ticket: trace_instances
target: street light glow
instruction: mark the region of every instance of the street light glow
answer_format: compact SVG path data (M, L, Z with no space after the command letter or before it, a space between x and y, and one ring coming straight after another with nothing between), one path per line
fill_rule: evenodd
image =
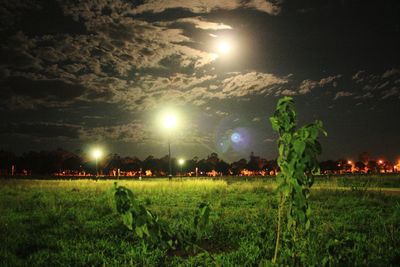
M166 129L171 129L176 127L177 123L177 117L173 114L168 114L164 117L163 124Z
M97 160L98 159L102 156L103 153L102 152L100 149L97 148L93 150L92 153L93 158Z
M178 160L179 165L183 165L185 161L185 160L181 158L181 159Z
M172 129L173 129L177 128L178 124L178 118L175 112L170 110L160 114L160 124L162 124L163 128L167 130L168 142L168 149L169 174L168 176L170 180L172 177L171 155L171 143Z

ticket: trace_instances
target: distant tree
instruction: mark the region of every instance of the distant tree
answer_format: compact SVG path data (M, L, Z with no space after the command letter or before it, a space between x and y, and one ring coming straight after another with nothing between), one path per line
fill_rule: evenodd
M337 166L337 170L343 172L351 172L352 166L352 165L348 163L348 160L344 159L340 159L336 161Z
M143 169L144 170L149 170L147 169L154 170L155 166L155 160L154 156L150 155L148 157L144 159L142 163Z
M154 156L149 156L142 162L143 170L143 171L147 170L151 170L154 174L158 174L158 176L161 172L166 173L170 172L169 171L169 159L168 155L165 156L159 159L152 157ZM171 160L172 167L174 167L174 159L172 157ZM174 168L172 170L173 174L174 172Z
M17 158L15 154L14 153L2 150L0 150L0 174L11 174L11 171L12 165L15 165L17 161Z
M81 170L81 169L83 165L82 159L78 156L73 156L66 158L62 163L62 169L65 170L77 171Z
M216 167L216 171L223 174L224 175L230 174L229 173L230 165L224 161L222 160L221 160L217 163Z
M198 161L198 165L197 163L200 172L209 172L215 169L215 164L214 166L213 162L209 161L206 159L202 159Z
M35 152L31 151L22 155L18 163L19 169L20 170L24 169L33 174L47 174L45 175L56 173L61 171L62 163L63 159L61 151L45 151Z
M379 171L379 167L377 162L374 160L370 160L369 162L368 160L367 169L368 167L368 172L373 173L377 173Z
M121 159L121 167L120 167L122 171L139 171L142 166L142 162L136 157L125 157Z
M363 164L364 162L364 165L368 165L369 161L371 161L371 157L370 153L366 152L362 152L361 154L360 152L359 158L359 162L360 160Z
M196 167L198 167L198 157L194 157L193 159L190 159L185 162L185 168L183 168L187 171L185 172L195 172Z
M331 173L335 172L339 170L338 165L338 163L332 160L326 160L328 161L323 161L319 163L320 168L322 173Z
M104 171L107 173L111 173L109 172L117 169L120 169L122 165L122 160L120 156L118 154L114 153L115 154L109 154L106 158L105 162Z
M361 172L365 170L366 164L363 164L365 163L361 161L357 161L355 164L356 169Z
M279 167L276 160L269 160L268 162L267 160L264 166L264 168L269 172L267 173L273 172L275 175L276 173L279 169Z
M216 165L219 161L220 160L217 153L214 152L212 153L207 157L207 161L213 164L214 165Z
M239 175L241 171L247 167L247 163L246 159L243 158L238 161L232 163L231 166L231 170L234 175Z
M260 171L264 168L266 164L266 160L254 155L254 152L251 152L249 159L249 161L247 165L247 169L251 170L252 171Z

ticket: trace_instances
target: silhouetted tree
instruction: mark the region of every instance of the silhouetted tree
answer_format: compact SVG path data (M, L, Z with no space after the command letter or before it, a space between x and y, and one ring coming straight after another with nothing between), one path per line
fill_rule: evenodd
M121 164L120 169L123 171L139 171L142 166L142 162L136 157L123 157L125 158L121 159Z
M224 175L230 174L229 173L230 165L224 161L222 160L221 160L217 163L216 167L216 171L223 174Z
M242 170L246 168L247 167L247 163L246 159L243 158L238 161L232 163L231 166L231 170L234 175L239 175L241 171Z
M265 165L264 168L269 172L267 173L273 172L275 175L279 169L279 167L276 160L269 160L269 161L267 160Z
M0 152L0 175L4 174L5 175L10 175L11 173L12 166L16 164L17 160L17 158L15 154L14 153L2 150Z
M364 165L368 165L368 164L371 159L371 155L367 152L362 152L361 154L360 152L359 158L359 162L360 160L363 164L364 162Z
M366 166L364 163L365 162L359 161L358 160L355 164L356 169L361 172L364 171L364 170Z
M374 160L369 160L367 166L369 174L370 173L377 173L378 171L378 163Z

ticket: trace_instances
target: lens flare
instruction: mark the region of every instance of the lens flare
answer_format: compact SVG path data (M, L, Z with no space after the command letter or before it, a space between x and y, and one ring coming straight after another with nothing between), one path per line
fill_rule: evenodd
M235 132L233 133L232 133L231 137L231 141L234 143L239 143L241 140L241 135L239 133Z

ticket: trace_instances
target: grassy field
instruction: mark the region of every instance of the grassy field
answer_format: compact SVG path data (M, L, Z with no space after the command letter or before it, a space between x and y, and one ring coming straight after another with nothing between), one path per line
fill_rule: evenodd
M200 179L194 180L182 180L118 181L135 192L140 201L177 231L190 225L197 205L202 201L210 202L212 209L211 222L204 237L198 244L210 253L187 253L183 251L143 250L138 241L124 225L114 209L111 191L114 181L72 180L0 180L0 266L258 266L269 261L273 257L277 203L274 191L275 182L271 179L253 179L237 181L233 178L217 180ZM318 178L311 196L311 203L313 211L311 231L306 250L308 265L347 266L398 266L400 259L400 194L396 193L400 187L400 176L380 177L346 177Z

